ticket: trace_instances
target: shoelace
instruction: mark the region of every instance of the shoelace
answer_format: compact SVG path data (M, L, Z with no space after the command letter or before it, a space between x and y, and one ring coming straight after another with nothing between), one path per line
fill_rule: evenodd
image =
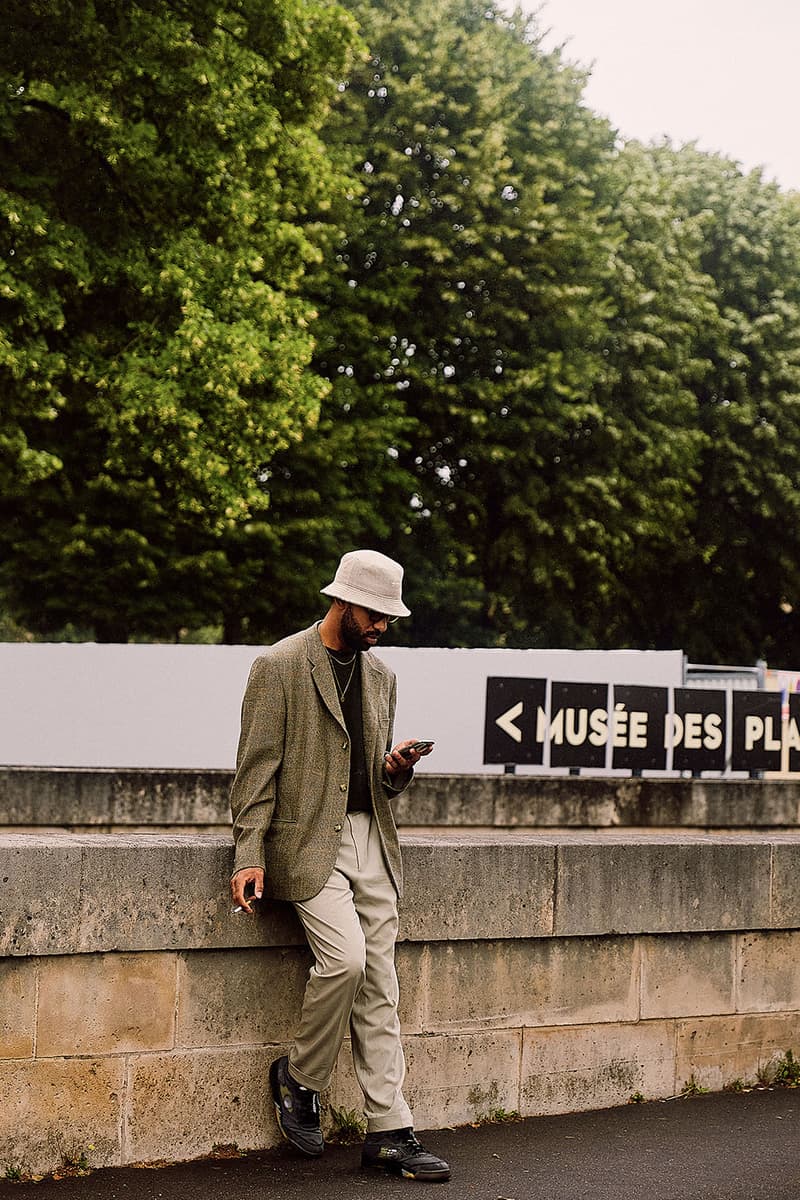
M422 1145L417 1138L413 1129L409 1129L393 1133L387 1140L387 1144L396 1146L415 1153L426 1153ZM377 1145L381 1143L382 1139L382 1134L370 1134L367 1139Z
M392 1136L389 1144L393 1143L407 1151L415 1153L424 1153L424 1149L415 1135L414 1130L409 1130L397 1133Z

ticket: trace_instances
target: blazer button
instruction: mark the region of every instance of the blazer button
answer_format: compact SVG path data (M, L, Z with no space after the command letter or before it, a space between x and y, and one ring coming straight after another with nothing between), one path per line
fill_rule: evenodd
M342 743L342 749L347 751L348 747L348 742L346 741Z
M340 791L344 793L345 792L347 791L347 786L349 786L345 783L342 783L338 786L340 786Z
M334 831L338 832L342 831L342 827L343 828L341 823L338 823L334 825Z

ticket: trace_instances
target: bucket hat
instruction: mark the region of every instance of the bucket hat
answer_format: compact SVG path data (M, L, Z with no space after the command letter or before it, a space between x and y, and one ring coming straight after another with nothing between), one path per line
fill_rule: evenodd
M409 616L411 611L404 605L401 594L403 574L403 568L395 561L379 552L368 550L357 550L344 554L341 558L333 581L321 589L321 593L392 617Z

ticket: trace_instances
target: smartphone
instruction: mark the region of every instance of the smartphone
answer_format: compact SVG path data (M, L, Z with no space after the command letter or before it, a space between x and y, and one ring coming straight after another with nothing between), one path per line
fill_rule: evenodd
M404 748L399 752L405 757L409 757L411 749L420 752L426 750L434 745L434 742L429 740L421 740L413 743L412 746Z

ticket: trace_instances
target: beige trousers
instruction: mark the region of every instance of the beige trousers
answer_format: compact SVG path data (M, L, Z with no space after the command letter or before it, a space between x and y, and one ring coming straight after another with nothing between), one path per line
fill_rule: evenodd
M405 1070L398 1013L399 992L394 957L398 924L396 891L386 868L377 828L370 813L348 813L334 871L321 891L311 900L294 903L315 959L306 987L299 1026L289 1057L290 1074L299 1084L321 1092L329 1086L340 1047L349 1027L356 1076L364 1096L368 1132L379 1132L413 1125L413 1119L402 1093Z

